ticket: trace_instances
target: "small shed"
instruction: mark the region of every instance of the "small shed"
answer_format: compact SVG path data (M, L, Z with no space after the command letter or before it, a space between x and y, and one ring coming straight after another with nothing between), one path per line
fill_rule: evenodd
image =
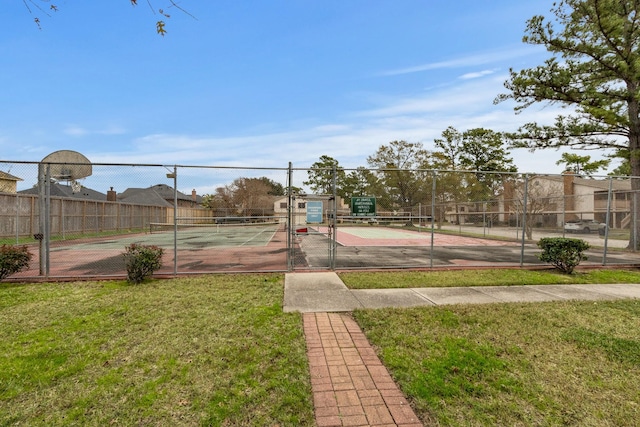
M14 176L6 172L0 171L0 192L10 193L13 194L17 193L17 182L22 180L22 179Z

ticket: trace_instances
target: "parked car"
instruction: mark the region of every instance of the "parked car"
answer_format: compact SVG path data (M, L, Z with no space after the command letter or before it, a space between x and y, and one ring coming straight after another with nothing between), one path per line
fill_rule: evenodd
M581 220L571 220L566 222L564 226L564 230L569 233L584 233L599 232L600 229L604 230L606 226L605 224L592 219L583 219Z

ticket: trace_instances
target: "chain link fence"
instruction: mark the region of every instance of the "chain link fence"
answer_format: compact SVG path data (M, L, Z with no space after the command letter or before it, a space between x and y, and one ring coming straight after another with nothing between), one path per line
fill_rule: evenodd
M74 164L0 161L0 244L26 244L34 255L30 269L11 277L18 278L125 277L124 248L132 243L155 245L164 248L162 275L307 270L412 268L513 267L541 266L537 242L544 237L577 237L591 244L586 265L632 265L637 263L639 196L632 178L597 177L587 178L571 174L561 175L389 169L315 169L287 167L267 168L124 164L92 164L90 173L84 177L73 176Z

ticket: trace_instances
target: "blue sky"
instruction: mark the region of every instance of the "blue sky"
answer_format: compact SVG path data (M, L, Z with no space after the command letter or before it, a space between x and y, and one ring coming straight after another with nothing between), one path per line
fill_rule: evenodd
M127 1L50 0L59 8L47 16L33 7L31 15L21 0L4 1L0 18L0 118L0 160L38 161L53 151L64 149L79 151L96 163L151 163L189 165L279 167L308 167L322 155L334 156L344 168L366 167L366 158L380 146L396 139L423 143L427 150L449 125L461 131L479 126L500 131L513 130L527 121L551 122L558 109L536 105L517 116L511 103L493 105L511 66L516 69L538 65L548 56L543 49L521 43L527 19L536 14L548 14L552 0L460 0L453 2L446 0L260 0L182 1L178 3L196 18L167 6L168 0L150 0L153 5L170 13L164 38L154 33L157 18L144 0L135 8ZM560 152L519 150L511 153L521 172L560 173ZM33 23L33 16L40 16L42 30ZM46 10L50 2L39 2Z

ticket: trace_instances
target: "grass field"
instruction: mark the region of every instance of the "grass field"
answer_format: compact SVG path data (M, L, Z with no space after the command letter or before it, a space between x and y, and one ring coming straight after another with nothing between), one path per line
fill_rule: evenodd
M415 288L420 287L492 286L527 285L570 284L627 283L640 283L640 271L604 269L579 272L570 275L562 274L555 270L491 269L476 270L472 269L465 270L437 271L399 271L377 272L345 272L338 274L347 287L351 289Z
M214 275L158 281L131 286L121 282L90 282L23 284L0 283L0 426L103 425L314 426L311 390L300 314L282 313L283 274L263 275ZM640 300L431 307L356 311L354 316L426 425L456 426L519 425L634 426L640 415ZM341 276L349 284L380 286L402 282L432 286L434 282L459 286L493 280L493 284L520 284L508 270L483 270L474 272L438 272L446 275L425 277L425 273L350 273ZM613 271L580 273L584 283L624 283L640 281L636 272ZM554 273L526 272L526 283L555 283L564 276Z
M313 413L308 368L300 315L282 313L283 275L226 275L152 282L132 287L120 282L86 282L20 285L0 284L0 425L48 426L57 425L139 425L170 426L189 425L313 425Z
M457 426L637 426L640 418L640 301L576 302L435 307L423 309L393 309L358 311L353 314L369 339L379 350L381 359L415 407L417 414L430 425Z

